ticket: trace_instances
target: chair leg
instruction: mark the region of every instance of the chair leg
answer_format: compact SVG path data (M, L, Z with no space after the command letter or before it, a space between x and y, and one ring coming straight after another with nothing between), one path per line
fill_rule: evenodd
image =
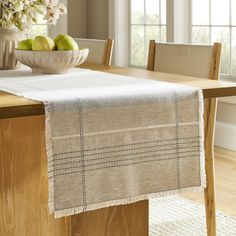
M214 171L214 136L215 122L216 114L217 100L215 99L207 99L209 100L205 100L205 112L204 116L205 124L205 163L206 177L207 185L205 189L205 203L206 215L207 235L210 236L216 236L216 225L215 202L215 194Z

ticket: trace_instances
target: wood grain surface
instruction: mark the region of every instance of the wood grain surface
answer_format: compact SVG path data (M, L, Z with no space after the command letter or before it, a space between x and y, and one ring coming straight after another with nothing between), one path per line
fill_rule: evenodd
M150 40L149 45L149 51L148 55L147 70L150 71L154 71L155 58L156 52L155 54L156 48L156 44L155 40Z
M107 43L104 56L103 63L104 65L109 66L111 65L112 57L113 52L114 40L110 38L108 38L107 41Z
M83 213L72 217L72 235L75 236L148 236L148 231L149 227L148 222L148 201L142 201L137 203L132 204L106 208L94 211Z
M206 218L207 234L209 236L216 236L216 215L215 192L215 185L214 156L214 139L215 131L216 115L218 98L212 98L210 99L205 99L204 110L204 117L205 139L205 161L206 183L206 188L204 189L205 203ZM210 71L209 79L213 80L215 81L219 79L220 73L221 43L215 43L213 47L212 61Z
M181 84L198 87L203 89L203 93L205 98L210 98L232 96L236 95L236 83L224 81L211 80L199 78L177 75L157 72L149 71L133 68L115 67L96 64L89 63L81 65L82 68L86 68L94 70L102 71L114 74L118 74L125 75L142 78L167 82ZM44 115L44 108L42 103L34 101L3 92L0 91L0 118L6 118L26 116L39 115Z
M215 200L215 185L214 158L214 134L215 128L216 112L217 100L215 99L206 99L205 102L204 121L205 119L205 161L206 183L206 187L204 191L205 197L206 222L207 228L207 235L210 236L215 236L216 234L216 214L215 209L216 211Z
M48 212L48 188L47 165L47 160L45 148L44 129L44 116L34 116L32 117L5 119L0 120L0 204L0 236L70 236L70 217L55 220Z

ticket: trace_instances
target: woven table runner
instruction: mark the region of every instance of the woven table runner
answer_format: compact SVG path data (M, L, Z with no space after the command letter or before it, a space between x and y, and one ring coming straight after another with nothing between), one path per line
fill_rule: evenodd
M45 106L46 120L46 142L48 161L49 198L49 208L56 218L110 206L132 203L137 201L180 192L186 190L200 189L205 185L204 162L203 107L203 98L201 90L196 88L161 82L117 75L82 69L75 69L71 72L63 75L32 75L29 70L20 70L0 73L0 89L27 98L43 102Z

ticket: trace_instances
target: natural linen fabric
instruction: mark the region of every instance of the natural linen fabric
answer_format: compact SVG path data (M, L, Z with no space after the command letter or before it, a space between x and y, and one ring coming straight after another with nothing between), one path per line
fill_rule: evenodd
M60 75L33 75L28 71L0 72L0 89L28 98L44 102L46 114L46 131L48 162L49 194L49 207L51 213L55 213L55 217L70 215L103 207L129 203L158 196L202 187L205 185L203 135L203 101L202 92L196 88L149 80L129 77L81 69L74 69L71 73Z
M107 44L107 40L88 39L82 38L74 38L75 42L76 41L80 48L88 48L89 50L89 52L86 62L102 64L104 63L104 59L106 52Z
M154 70L160 72L176 74L181 75L190 76L208 79L210 74L210 70L213 58L212 59L213 51L213 46L209 45L200 45L184 44L162 43L156 43L155 55Z

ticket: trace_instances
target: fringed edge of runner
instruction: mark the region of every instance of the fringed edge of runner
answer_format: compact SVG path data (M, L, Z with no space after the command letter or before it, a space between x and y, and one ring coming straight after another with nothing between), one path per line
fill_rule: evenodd
M87 204L86 211L90 211L113 206L124 205L134 203L139 201L146 200L153 198L164 197L172 195L179 194L191 191L203 191L204 187L205 186L197 186L195 187L191 187L182 189L166 191L167 192L153 193L147 194L128 198L111 201L110 201L88 205ZM78 207L62 210L56 210L54 213L54 217L57 218L73 215L78 214L83 212L83 206L79 207Z
M45 122L45 126L46 146L46 150L47 154L48 162L49 163L53 161L52 140L51 124L50 119L51 121L50 111L50 107L48 103L46 102L44 102L45 110L45 115L46 117ZM52 214L55 210L54 191L54 174L53 165L49 165L48 163L48 194L49 192L48 201L49 213Z
M206 180L205 163L205 153L204 140L205 142L204 133L204 100L203 93L201 89L198 90L199 109L199 134L200 152L200 171L201 185L205 187L206 187Z

